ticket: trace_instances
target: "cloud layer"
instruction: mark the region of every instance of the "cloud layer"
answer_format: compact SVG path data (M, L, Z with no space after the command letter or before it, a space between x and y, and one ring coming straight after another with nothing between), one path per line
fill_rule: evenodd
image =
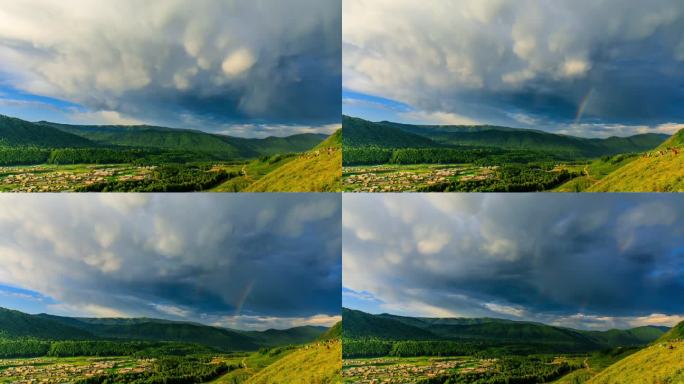
M48 312L86 316L146 316L189 320L251 328L332 322L339 313L341 276L340 197L332 194L252 195L112 195L97 196L0 196L0 286L13 287L5 292L14 296L30 294L44 301Z
M202 0L190 2L179 0L134 1L68 0L57 2L46 0L29 0L18 2L3 2L0 8L0 86L79 104L92 113L117 113L130 119L209 129L228 123L264 123L320 125L339 122L341 73L340 58L341 54L340 39L341 12L338 0L295 0L286 2L271 0L242 1L234 0Z
M679 298L684 290L684 202L675 196L633 195L517 195L449 194L431 195L344 196L343 226L344 304L376 312L384 311L426 316L486 316L525 319L586 328L604 328L651 324L672 324L684 319L684 306Z
M678 101L684 97L684 4L677 0L626 3L620 0L582 1L433 0L419 6L410 0L351 0L343 2L343 81L345 89L400 101L425 114L421 122L440 123L447 113L452 121L470 121L542 128L553 130L574 128L588 136L601 136L600 132L577 123L650 127L684 121L684 109ZM430 114L437 114L438 119L430 119Z

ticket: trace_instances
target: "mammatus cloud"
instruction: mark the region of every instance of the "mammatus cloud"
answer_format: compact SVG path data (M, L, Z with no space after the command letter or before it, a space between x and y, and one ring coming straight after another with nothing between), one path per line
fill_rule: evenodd
M29 0L18 2L1 2L0 11L0 88L74 103L107 121L141 121L211 130L225 123L286 124L317 126L339 122L340 109L341 57L340 36L341 14L339 0L296 0L285 2L270 0L245 1L229 0L202 0L190 2L178 0L133 1L69 0L57 2L46 0Z
M684 95L681 85L684 79L684 4L676 0L659 0L647 3L629 3L618 0L596 2L584 1L433 0L421 5L409 0L351 0L343 2L343 86L350 91L394 100L409 105L424 123L441 124L448 115L461 117L450 121L476 122L569 131L587 136L607 135L580 124L585 123L599 125L606 131L616 124L624 128L620 133L633 133L644 127L652 128L664 124L680 124L684 119L684 108L678 102ZM403 115L390 115L404 121Z
M655 196L647 194L624 196L606 195L546 195L466 194L428 195L343 196L343 303L364 310L426 316L502 317L518 320L527 320L592 329L646 325L672 325L684 319L684 307L678 298L684 288L684 202L674 196Z
M276 196L256 195L142 195L107 194L86 196L45 195L41 196L1 196L0 204L0 292L20 303L39 301L43 312L82 316L143 316L202 322L209 324L221 321L251 328L326 323L339 315L341 274L340 197L336 195L285 194Z

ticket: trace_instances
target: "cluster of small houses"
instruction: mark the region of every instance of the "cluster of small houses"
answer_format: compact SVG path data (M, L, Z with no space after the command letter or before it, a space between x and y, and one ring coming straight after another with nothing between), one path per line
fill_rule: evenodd
M495 359L471 360L457 360L435 359L430 361L430 364L422 365L406 363L400 363L394 364L397 360L385 359L375 359L371 360L345 360L343 364L349 368L343 369L343 377L350 379L356 384L398 384L413 383L421 379L453 374L457 368L459 373L467 374L472 373L483 373L492 369L497 360Z
M76 173L77 172L55 171L45 167L32 167L28 168L0 168L0 174L9 174L1 179L0 183L4 185L13 186L12 192L55 192L71 190L76 186L83 185L89 185L104 182L117 175L117 181L130 181L143 180L150 177L151 170L155 167L137 167L134 174L126 174L126 170L115 168L110 168L94 169L88 172Z
M86 364L69 364L65 363L53 364L46 364L46 361L39 359L32 359L30 360L6 360L2 361L2 365L9 365L10 367L0 371L0 382L4 381L8 378L12 383L23 384L62 383L73 382L75 378L85 378L104 375L111 373L115 369L117 373L123 374L130 373L141 373L150 370L154 359L146 359L136 360L132 366L132 361L123 362L119 360L105 360L93 361Z
M452 168L434 169L427 172L412 172L408 171L388 172L392 168L372 167L374 168L356 169L349 176L345 177L344 183L348 186L353 187L355 191L364 192L395 192L410 191L414 189L419 185L431 185L453 181L456 177L460 175L459 181L480 180L484 180L493 177L496 167L482 167L474 174L464 174L472 172L473 168Z

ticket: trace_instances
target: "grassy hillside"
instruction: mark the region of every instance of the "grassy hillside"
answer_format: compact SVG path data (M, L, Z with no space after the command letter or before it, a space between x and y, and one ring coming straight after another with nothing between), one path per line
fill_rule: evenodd
M74 340L87 339L92 339L93 335L85 330L48 319L30 315L17 311L0 308L0 336L13 338L24 337L30 337L42 339L54 339L59 340L70 339Z
M629 192L679 192L684 191L684 151L680 149L676 151L670 150L663 150L653 151L639 157L609 174L587 188L587 192L610 192L614 191Z
M342 383L341 373L342 365L342 344L340 340L335 342L316 343L298 349L262 370L247 380L244 384L331 384Z
M0 115L0 146L28 146L57 148L76 147L92 147L97 145L87 139L51 127L29 122L19 119Z
M657 343L671 341L684 341L684 322L681 322L664 334L656 341Z
M646 384L669 383L684 383L684 342L663 342L651 346L633 354L621 360L602 371L586 383L591 384L606 384L641 383Z
M245 192L333 192L341 190L342 155L340 137L340 130L322 143L313 150L300 155L296 158L271 172L246 188Z
M684 147L684 129L682 129L672 136L667 140L660 145L658 149L667 149L675 147Z
M390 122L371 122L356 118L344 117L343 122L345 146L374 146L387 148L454 147L492 147L513 150L528 150L548 152L561 159L587 158L633 152L640 152L656 148L669 137L663 134L641 134L628 137L612 137L604 139L591 139L551 133L537 130L492 126L435 126L402 124Z
M318 341L326 341L334 339L340 339L342 336L342 322L340 321L330 328L323 334L319 337Z

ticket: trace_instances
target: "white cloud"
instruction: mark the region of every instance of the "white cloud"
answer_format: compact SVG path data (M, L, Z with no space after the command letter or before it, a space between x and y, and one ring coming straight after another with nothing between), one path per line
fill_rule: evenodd
M240 75L250 69L255 63L256 59L249 50L244 48L241 48L228 55L222 64L222 69L225 74L229 76L236 76Z
M307 125L272 124L233 124L218 132L222 134L241 137L246 137L263 138L271 136L282 137L298 134L311 133L331 135L336 131L341 128L341 124Z
M679 0L659 0L653 3L633 2L627 5L621 0L595 2L520 0L434 0L419 5L413 0L345 0L342 5L343 17L343 84L346 89L404 103L418 111L404 117L409 123L415 120L439 123L468 124L481 121L492 124L506 125L515 123L508 115L511 110L520 110L527 115L542 114L553 121L542 129L556 130L553 124L571 121L572 105L578 105L589 88L598 87L594 102L585 114L610 121L633 119L638 113L658 124L662 118L653 115L671 114L680 91L660 84L668 80L681 84L681 73L670 69L677 67L683 51L681 42L684 8ZM519 115L528 125L536 122Z
M338 315L333 316L322 314L318 314L307 317L279 317L257 316L244 315L234 316L225 316L212 323L216 326L225 327L234 329L255 330L260 331L270 329L285 329L304 326L318 326L331 327L343 319Z
M191 114L203 122L197 126L207 129L228 121L308 121L331 121L330 110L337 110L326 96L335 91L330 85L339 75L339 31L340 11L333 1L291 0L286 3L278 1L201 0L190 3L182 0L149 1L120 0L115 3L104 0L28 0L0 3L0 60L3 64L0 80L4 85L24 92L80 104L93 111L74 115L75 119L93 119L97 122L127 124L143 120L175 126L183 114ZM316 87L309 85L310 77L322 80ZM303 115L293 119L292 113Z
M410 111L412 112L399 113L404 122L413 124L436 125L476 125L481 123L477 120L473 119L453 113L436 111L435 112L415 111Z
M517 317L523 317L528 313L524 309L512 306L505 305L494 303L486 303L482 305L489 310L500 314L512 316Z
M168 315L185 318L192 314L192 312L188 310L182 308L178 306L172 305L157 304L153 304L153 307L157 310Z
M681 202L676 196L614 195L434 194L367 196L351 194L343 196L343 286L347 297L365 301L362 308L374 312L393 312L406 315L433 316L496 317L563 324L585 328L628 327L639 324L670 324L684 313L684 307L675 304L682 273L681 253L684 217ZM644 313L665 313L672 317L645 316ZM584 314L587 318L571 318L572 313ZM607 319L619 318L613 324Z
M304 194L260 195L119 194L49 195L11 195L0 195L0 284L34 292L51 299L64 314L162 317L175 316L201 322L200 314L216 315L237 308L251 315L273 317L298 317L302 314L321 313L333 316L339 313L340 260L340 196L331 194L309 195Z

